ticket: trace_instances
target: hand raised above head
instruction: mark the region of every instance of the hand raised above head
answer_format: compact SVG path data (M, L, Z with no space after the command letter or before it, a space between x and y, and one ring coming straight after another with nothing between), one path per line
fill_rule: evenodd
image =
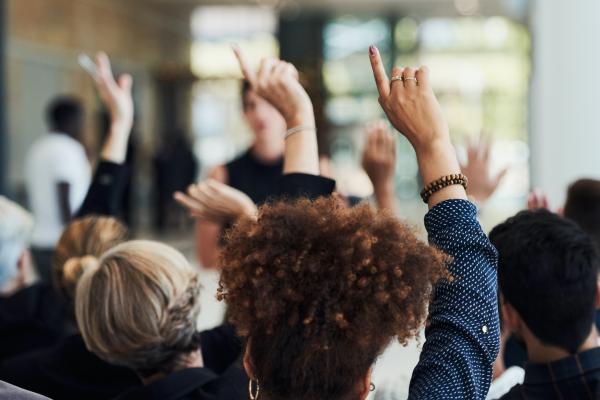
M466 193L463 187L457 185L456 177L460 176L460 167L450 139L448 125L444 117L440 106L430 85L429 71L425 66L418 69L395 67L392 72L392 77L388 79L379 51L375 46L370 46L369 51L369 56L375 80L379 94L379 101L385 113L393 126L407 138L416 152L420 172L427 189L423 191L425 199L431 208L442 201L450 199L466 199ZM444 183L450 181L450 185L436 185L439 180ZM464 179L462 184L466 186Z
M266 58L262 60L257 72L250 66L243 51L235 45L233 49L241 68L244 77L250 84L257 94L271 103L282 115L286 121L289 128L301 125L309 125L314 126L314 116L312 104L308 95L298 80L298 72L292 64L273 58Z
M503 169L497 173L492 174L491 167L491 152L492 142L481 134L477 140L470 139L467 146L467 158L465 163L461 163L461 170L469 178L469 186L467 192L476 202L483 203L487 201L497 189L500 183L508 171L508 167Z
M417 152L423 150L439 141L449 142L449 129L440 106L430 85L429 71L427 67L423 67L416 69L409 67L393 67L391 80L387 75L379 51L372 45L369 50L370 59L379 95L379 101L383 109L393 126L407 138Z
M367 136L363 152L362 161L362 165L373 184L375 190L383 186L388 185L393 186L393 180L396 163L396 144L395 139L388 127L387 121L378 121L365 126L366 137Z
M125 133L128 134L131 129L133 122L134 109L132 95L132 79L131 75L127 74L122 75L115 81L112 71L110 61L106 53L101 52L96 55L96 66L97 74L95 82L101 98L110 113L111 120L111 124L122 126Z

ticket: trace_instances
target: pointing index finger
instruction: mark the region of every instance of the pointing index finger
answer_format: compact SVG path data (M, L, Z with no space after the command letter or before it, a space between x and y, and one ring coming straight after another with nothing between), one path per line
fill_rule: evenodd
M251 68L249 64L244 52L242 51L240 47L236 45L232 45L232 49L238 61L243 75L245 79L249 82L251 86L255 86L256 80L256 73L252 67Z
M387 98L390 93L390 85L389 80L387 75L378 49L373 45L369 47L369 56L375 80L378 91L381 97Z

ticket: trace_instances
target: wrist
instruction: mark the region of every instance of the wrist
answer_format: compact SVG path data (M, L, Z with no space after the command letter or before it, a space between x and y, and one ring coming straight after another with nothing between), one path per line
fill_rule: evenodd
M384 182L378 183L374 183L374 195L377 197L386 197L391 195L392 197L394 194L394 184L393 180L386 179Z
M309 110L305 110L294 114L286 118L286 124L288 129L294 128L300 126L310 126L315 127L315 121L314 114L311 107Z

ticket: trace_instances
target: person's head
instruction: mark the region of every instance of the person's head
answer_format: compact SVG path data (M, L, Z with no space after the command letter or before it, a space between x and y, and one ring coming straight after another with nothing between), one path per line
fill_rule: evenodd
M94 266L103 253L128 239L129 235L127 227L113 217L97 216L89 216L76 219L67 225L62 234L54 251L52 270L52 278L55 289L61 296L70 309L74 312L75 291L78 282L85 270Z
M17 204L9 200L3 196L0 196L0 294L8 294L18 289L24 277L25 270L30 266L31 258L28 251L30 235L33 228L33 218L28 212Z
M567 198L563 212L565 217L574 221L590 235L600 250L600 181L591 179L581 179L572 184L568 189Z
M52 100L47 109L47 121L50 129L53 131L67 134L75 139L80 140L82 135L83 125L83 108L79 100L73 97L61 96Z
M200 285L198 275L180 252L166 245L156 242L138 240L123 243L104 254L95 266L85 271L78 285L76 295L76 316L79 328L88 349L106 361L131 368L143 378L148 378L157 374L167 374L186 367L191 357L200 348L195 326L200 309L199 300Z
M261 398L272 400L287 399L363 399L368 394L371 368L377 357L395 336L402 343L414 337L424 321L433 283L446 274L445 258L441 253L417 239L412 232L389 213L376 211L366 204L349 209L334 198L265 205L260 211L257 220L241 220L228 232L221 258L222 274L218 296L227 302L230 320L246 340L245 368L251 378L258 380Z
M247 81L243 81L242 84L241 94L243 110L245 118L250 128L254 135L256 140L261 141L272 141L283 142L283 135L286 130L286 123L282 115L267 101L256 94Z
M503 323L525 341L531 336L543 345L557 347L570 353L575 353L592 332L597 304L599 260L595 246L587 234L575 223L545 210L522 211L494 228L490 234L490 239L499 252L498 273L499 287L502 298Z

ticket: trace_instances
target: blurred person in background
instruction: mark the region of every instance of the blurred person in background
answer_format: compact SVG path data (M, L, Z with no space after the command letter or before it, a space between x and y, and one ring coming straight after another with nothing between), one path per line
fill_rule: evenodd
M567 191L566 201L563 207L557 209L556 213L576 222L581 227L590 235L600 250L600 181L593 179L579 179L570 185ZM549 201L545 193L539 190L533 190L528 199L528 209L532 210L539 209L550 209Z
M42 281L49 282L52 251L64 227L82 204L90 183L91 175L90 165L81 141L83 128L83 110L79 100L69 97L58 97L50 103L47 110L47 120L50 132L33 143L25 158L25 183L30 207L34 216L35 224L31 239L32 251L37 270Z
M261 205L274 193L274 189L282 174L284 141L282 136L286 130L285 120L275 107L255 93L247 81L243 81L241 94L243 113L246 121L254 136L253 142L249 149L229 163L218 166L209 173L208 178L224 183L244 193L252 200L255 205ZM205 221L199 221L196 226L196 242L197 256L203 267L215 267L219 252L223 228L229 224L217 224Z
M29 250L29 242L34 223L31 215L22 207L3 196L0 196L0 296L4 297L9 296L24 286L27 275L30 275L31 267L31 256Z
M157 148L153 160L155 183L156 204L155 209L155 228L162 233L168 227L176 228L181 226L182 222L188 222L189 220L186 215L182 215L182 209L177 206L173 198L173 193L177 191L184 191L191 184L195 182L198 174L198 163L192 149L192 145L189 138L183 130L178 129L164 134L162 142Z
M117 215L121 202L122 189L126 176L126 168L124 164L133 115L133 102L131 98L131 76L123 75L117 83L112 76L109 60L105 54L99 54L97 66L98 75L96 85L103 101L110 111L111 123L102 147L99 163L84 201L76 215L79 218L94 214L112 216ZM47 279L18 291L11 296L0 299L0 336L4 339L0 344L0 359L4 359L35 349L53 345L65 335L65 320L64 303L57 295L51 284L52 269L62 269L55 257L50 262ZM60 230L65 242L58 241L58 249L68 248L72 257L84 257L88 248L85 244L87 240L92 240L95 252L103 251L102 244L113 245L112 235L83 229L79 223L72 225L68 225L66 231ZM61 281L54 276L54 283Z

